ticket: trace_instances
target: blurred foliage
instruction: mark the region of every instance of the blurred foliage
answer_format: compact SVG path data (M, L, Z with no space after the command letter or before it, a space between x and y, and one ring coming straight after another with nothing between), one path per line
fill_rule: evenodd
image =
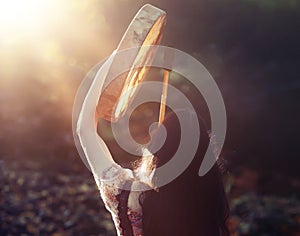
M299 6L299 1L295 0L242 0L249 3L257 5L260 7L269 9L284 8L293 8Z
M0 182L1 186L0 197L0 235L50 235L54 236L83 235L103 235L107 236L116 234L110 214L105 209L94 181L88 171L73 174L38 172L31 169L24 170L23 166L15 166L9 169L2 160L0 163ZM299 199L292 197L281 197L269 195L264 196L251 193L247 193L234 198L230 197L230 207L231 211L228 225L232 236L261 236L265 235L272 236L294 236L299 235L300 229L300 205ZM226 182L231 185L230 180Z
M88 235L114 235L114 230L110 217L103 207L91 176L78 156L72 137L72 106L78 86L90 68L113 51L134 14L147 1L93 0L64 1L52 0L51 5L34 24L34 28L25 30L18 28L24 19L16 16L17 24L3 20L3 11L0 18L0 161L0 174L1 192L0 201L1 235ZM298 139L300 114L297 108L299 99L299 81L300 3L296 0L171 0L153 0L149 2L167 10L168 20L164 36L164 43L189 53L205 65L214 77L223 95L228 117L228 132L223 154L234 177L228 191L233 188L235 199L232 203L232 217L236 230L235 235L283 235L299 231L299 201L294 198L293 191L299 191L299 164ZM137 140L143 142L149 138L147 134L140 135L139 131L148 132L141 124L147 116L151 122L157 116L157 104L139 107L132 130ZM180 89L193 101L197 101L196 90L173 72L171 78L173 85ZM113 142L109 126L106 122L104 131L115 155L130 159ZM285 198L244 195L248 191L269 194L285 195ZM151 76L158 81L162 76L155 72ZM240 166L252 167L252 171L240 170Z
M291 198L281 198L274 196L259 196L252 194L247 194L231 201L231 226L235 229L230 229L239 235L253 235L257 236L270 235L274 236L285 235L295 235L300 233L300 204L299 199Z
M1 185L0 198L0 235L50 235L54 236L81 235L102 235L104 236L115 235L115 230L110 213L106 211L103 204L100 200L100 194L96 187L93 179L90 174L68 175L61 173L54 173L34 172L31 170L24 171L22 168L17 171L10 170L1 163L1 175L0 181Z
M297 141L296 137L299 130L299 114L296 108L299 94L298 71L300 63L297 51L300 35L297 30L300 26L300 9L298 1L268 0L258 1L254 0L192 1L185 2L174 0L171 6L168 1L150 1L168 12L168 22L164 37L164 44L170 45L192 54L204 64L214 77L223 95L228 117L228 133L224 149L228 153L235 152L244 158L236 158L235 162L242 162L268 171L272 175L272 171L297 176L298 172L297 164L291 166L290 163L298 163ZM16 159L21 160L23 156L34 158L46 167L50 161L59 168L60 164L54 160L69 157L75 159L76 151L72 142L71 124L72 106L77 89L83 77L91 67L110 53L116 46L135 12L145 1L108 1L87 0L89 1L68 1L63 2L54 1L52 6L41 20L34 33L14 30L2 33L0 39L0 117L1 124L0 145L1 159ZM186 90L185 83L173 76L172 80ZM0 21L0 28L6 31L10 23ZM259 5L274 5L274 9L270 11L265 7ZM188 90L190 98L196 100L192 90ZM45 18L50 15L50 20Z

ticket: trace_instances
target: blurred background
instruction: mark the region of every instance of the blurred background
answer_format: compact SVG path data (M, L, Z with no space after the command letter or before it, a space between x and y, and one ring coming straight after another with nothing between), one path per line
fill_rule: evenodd
M186 52L198 59L213 75L223 95L228 117L228 132L222 156L225 161L224 179L231 206L230 229L232 235L299 235L300 215L299 137L300 47L300 0L155 0L147 2L143 0L9 0L0 0L0 195L0 235L116 235L109 213L104 208L92 177L77 153L72 136L72 107L76 92L86 73L115 49L131 20L140 7L146 3L151 3L167 11L168 16L162 44L171 46ZM176 84L183 87L187 93L193 94L180 79Z

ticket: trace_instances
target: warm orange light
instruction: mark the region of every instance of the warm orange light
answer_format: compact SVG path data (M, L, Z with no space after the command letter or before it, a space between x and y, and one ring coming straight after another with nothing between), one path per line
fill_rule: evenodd
M49 10L55 1L47 0L0 0L0 30L1 30L0 34L5 35L5 34L22 33L22 34L31 32L36 30L46 21L49 16L48 14Z
M26 94L26 102L21 99L24 104L16 106L29 110L28 107L32 107L33 101L46 100L52 103L58 103L54 106L64 107L59 112L67 112L66 106L71 109L73 101L76 86L78 86L78 81L84 77L85 73L92 65L97 63L100 59L111 53L115 46L112 39L111 28L106 25L105 12L102 4L105 1L91 0L82 0L78 1L70 0L0 0L0 97L4 96L3 91L7 94L13 94L16 99ZM9 99L9 103L13 102ZM70 113L66 116L70 117Z

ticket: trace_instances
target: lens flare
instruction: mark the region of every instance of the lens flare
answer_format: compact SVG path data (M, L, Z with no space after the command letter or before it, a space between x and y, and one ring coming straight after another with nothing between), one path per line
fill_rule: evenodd
M50 7L53 3L49 0L28 0L24 1L20 0L0 0L0 22L1 34L6 33L12 33L30 31L36 30L40 25L42 25L47 18L47 13Z

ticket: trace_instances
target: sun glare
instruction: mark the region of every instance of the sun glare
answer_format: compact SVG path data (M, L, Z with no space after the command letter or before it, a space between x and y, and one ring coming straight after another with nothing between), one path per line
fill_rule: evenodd
M85 72L99 57L99 53L104 56L111 51L113 44L110 35L110 28L107 28L102 6L98 0L5 0L0 0L0 91L5 88L11 87L13 89L15 84L20 84L29 79L38 81L48 85L48 90L53 90L57 92L57 88L61 87L62 81L66 81L66 85L62 92L66 99L67 95L66 88L70 86L65 78L74 78L80 72Z
M56 1L46 0L0 0L0 31L1 29L0 35L7 34L22 34L34 31L38 29L47 19L49 17L48 12L50 6Z

